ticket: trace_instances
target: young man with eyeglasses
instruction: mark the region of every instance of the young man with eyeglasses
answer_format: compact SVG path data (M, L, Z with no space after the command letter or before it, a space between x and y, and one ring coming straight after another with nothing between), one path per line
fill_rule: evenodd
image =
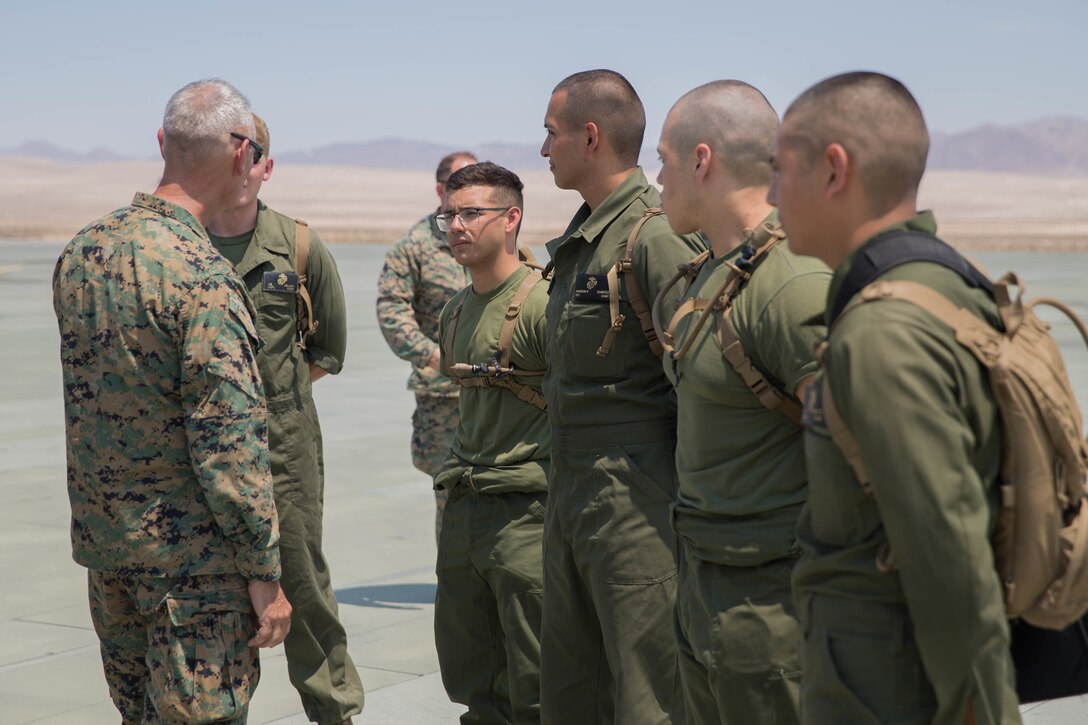
M549 429L540 388L548 350L545 331L546 283L519 260L516 243L523 208L522 183L515 174L491 162L464 167L448 177L444 209L437 217L456 260L471 272L472 283L452 298L440 315L441 367L461 387L460 416L449 457L435 478L435 487L449 492L438 549L435 636L444 686L451 699L469 707L461 722L477 724L530 723L539 721L539 660L543 577L542 542L550 453Z
M298 691L308 719L318 723L345 723L363 708L364 694L358 672L347 650L347 637L339 616L329 570L321 549L324 488L321 433L310 385L320 378L341 371L346 349L346 303L334 258L319 238L302 223L271 210L257 198L264 182L270 179L274 167L267 124L255 114L255 161L237 203L209 223L211 242L237 269L257 310L256 325L263 343L257 358L268 401L270 451L276 503L279 514L284 592L293 606L292 629L284 644L290 680ZM302 341L298 333L296 300L302 280L296 267L300 233L309 236L309 254L303 274L317 328Z
M446 240L446 233L438 227L435 217L442 210L445 200L445 182L453 172L476 161L475 156L467 151L458 151L441 158L435 173L435 191L439 200L439 207L416 223L407 234L389 249L378 282L377 313L379 328L395 355L413 364L407 387L416 395L416 405L412 419L411 457L414 466L432 479L446 459L458 420L458 389L439 369L438 318L445 303L468 282L468 270L456 262ZM435 490L436 515L435 524L437 541L446 494L445 490Z
M675 235L664 216L646 213L660 206L660 197L637 164L645 128L645 111L636 92L622 75L606 69L571 75L554 88L545 116L546 139L542 147L558 187L577 190L585 201L563 234L546 245L554 264L547 312L551 355L544 384L555 452L549 485L542 651L542 721L559 725L583 723L659 723L684 721L672 617L676 591L677 544L670 520L677 484L675 464L675 395L661 368L660 353L645 311L672 274L705 248L700 237Z
M253 120L249 101L230 84L216 78L186 85L169 100L158 137L165 170L154 194L137 193L132 204L88 225L64 248L53 276L54 306L60 330L73 558L87 568L90 608L110 696L125 722L244 723L260 673L257 648L279 645L290 626L291 608L281 590L280 546L269 462L265 402L256 362L258 341L245 289L232 268L209 243L205 224L236 202L254 159Z

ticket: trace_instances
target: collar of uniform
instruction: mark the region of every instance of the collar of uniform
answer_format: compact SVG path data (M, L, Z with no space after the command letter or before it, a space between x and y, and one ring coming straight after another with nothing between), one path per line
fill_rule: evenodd
M274 217L265 204L258 199L258 211L257 220L252 239L242 259L237 266L236 270L240 276L244 276L263 263L272 259L277 256L289 256L290 248L286 237L273 227ZM290 233L295 233L293 228Z
M909 218L883 228L849 253L834 271L828 291L827 300L828 309L832 305L859 253L876 237L891 231L918 231L928 234L935 235L937 230L937 222L932 211L927 210L920 212Z
M201 238L208 242L209 238L206 230L190 212L178 205L147 193L137 192L132 201L132 206L144 208L177 221L189 227Z
M649 184L641 167L637 168L615 189L606 198L599 207L591 212L587 204L583 203L567 228L561 236L547 243L546 247L551 258L555 259L555 251L569 240L579 237L588 243L593 241L622 213L637 199L649 189Z

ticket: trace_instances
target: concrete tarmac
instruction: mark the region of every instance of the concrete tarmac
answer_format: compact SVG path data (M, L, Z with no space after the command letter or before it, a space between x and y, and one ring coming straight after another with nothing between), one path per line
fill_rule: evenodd
M408 366L391 355L377 329L373 303L384 250L378 246L334 246L350 307L348 360L342 375L321 380L314 388L326 447L325 548L354 659L367 691L367 705L355 722L424 725L455 722L464 709L449 702L441 686L433 641L434 559L433 497L426 477L411 468L408 445L413 397L405 388ZM50 277L62 244L0 242L0 502L0 725L114 725L120 719L108 696L88 609L85 571L71 560L57 329L51 301ZM263 675L249 713L252 724L301 725L307 722L287 675L281 647L261 652ZM1022 707L1029 725L1088 723L1088 698L1076 698Z

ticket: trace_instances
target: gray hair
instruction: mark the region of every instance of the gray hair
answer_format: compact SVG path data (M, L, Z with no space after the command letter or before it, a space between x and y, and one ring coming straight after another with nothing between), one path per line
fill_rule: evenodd
M164 145L167 152L177 151L187 155L202 157L223 151L231 145L230 132L242 132L251 137L256 133L250 101L231 84L221 79L204 79L186 85L173 95L166 106L163 122L165 140Z

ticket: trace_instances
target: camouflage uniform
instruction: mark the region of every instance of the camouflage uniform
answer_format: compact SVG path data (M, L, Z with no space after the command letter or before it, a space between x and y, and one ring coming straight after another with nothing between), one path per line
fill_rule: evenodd
M295 221L258 202L257 227L250 233L234 238L211 237L212 243L232 261L258 311L255 320L263 344L257 359L266 390L269 410L269 438L276 503L280 522L284 593L292 607L292 626L284 642L290 680L298 691L308 719L321 723L337 723L363 710L364 692L357 670L347 650L347 635L339 619L329 568L322 551L324 475L321 432L311 386L309 363L335 375L340 372L346 352L346 304L335 262L326 245L312 232L306 284L318 325L304 352L297 344L296 295L290 278L295 272Z
M244 644L256 631L246 580L276 581L280 575L277 517L272 494L264 398L256 362L257 339L246 294L234 272L209 243L204 228L184 209L147 194L137 194L132 203L85 228L65 248L54 272L54 306L60 328L72 541L75 561L88 568L92 613L111 695L126 723L172 721L243 721L259 675L258 655Z
M437 211L421 220L388 251L378 285L377 315L381 330L389 346L397 356L412 363L413 369L407 385L416 395L416 408L413 415L412 460L416 468L432 477L440 470L448 455L458 421L458 388L444 376L426 365L438 347L438 316L448 300L470 282L467 270L455 261L444 233L438 230L435 218ZM436 490L437 529L448 492Z

